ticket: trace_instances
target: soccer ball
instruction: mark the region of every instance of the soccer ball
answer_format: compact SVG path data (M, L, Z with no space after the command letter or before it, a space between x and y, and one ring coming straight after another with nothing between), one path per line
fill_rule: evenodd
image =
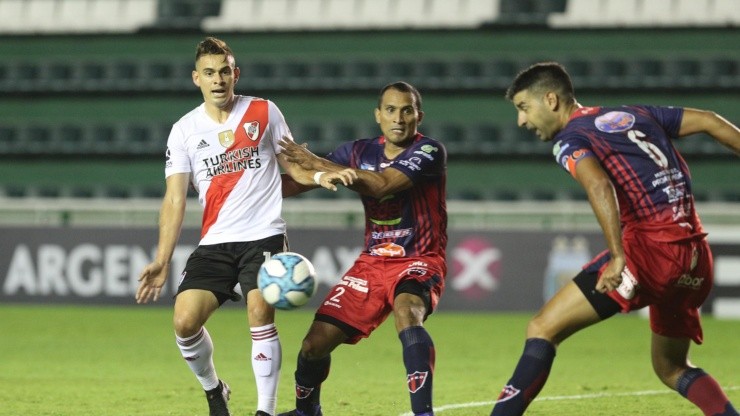
M316 291L317 287L316 275L314 267L308 259L298 253L290 252L282 252L274 255L260 266L258 277L258 287L266 302L278 309L288 310L296 308L306 304Z

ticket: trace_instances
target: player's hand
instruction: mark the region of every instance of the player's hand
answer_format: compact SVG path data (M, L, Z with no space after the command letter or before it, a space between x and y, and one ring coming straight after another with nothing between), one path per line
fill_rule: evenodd
M307 148L307 144L298 144L289 138L284 136L279 142L280 147L288 162L293 163L307 170L319 170L318 162L320 159Z
M625 267L625 261L622 259L618 259L612 258L607 264L603 270L596 285L596 290L602 293L606 293L616 289L622 283L622 273Z
M151 300L157 301L166 280L169 266L155 261L146 266L142 272L138 280L140 282L135 296L136 302L140 304L145 303Z
M324 172L320 177L319 184L323 187L330 190L335 191L337 190L336 184L341 183L345 186L348 186L354 183L354 180L358 177L357 173L354 169L348 168L340 171L334 172Z

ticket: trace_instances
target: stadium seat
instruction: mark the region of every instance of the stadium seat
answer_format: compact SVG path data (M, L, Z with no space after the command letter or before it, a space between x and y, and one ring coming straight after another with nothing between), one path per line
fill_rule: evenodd
M57 3L58 10L55 14L55 32L65 32L78 33L87 32L87 26L89 23L86 17L90 6L90 0L64 0Z
M566 69L571 77L574 85L583 88L592 86L593 76L591 65L592 65L592 61L588 59L578 58L566 58L559 61Z
M0 33L6 34L19 33L26 30L24 23L25 13L27 5L26 0L0 0L0 16L2 16L2 23L0 26Z
M484 64L480 59L465 58L460 60L455 60L451 65L453 76L458 87L465 89L475 89L479 88L483 85L484 73L485 69Z
M672 59L664 61L665 69L665 77L669 79L672 87L706 87L711 85L711 79L701 76L701 69L702 63L695 59L690 59L680 58L678 59Z
M702 63L702 69L706 75L712 79L712 86L720 88L736 88L740 87L740 62L736 59L721 57L720 57L707 60Z
M497 23L526 25L541 24L545 23L550 13L557 12L562 13L568 0L501 0L500 7L500 14L496 21Z
M625 60L616 58L610 58L602 59L598 58L591 61L591 71L592 75L591 82L592 87L599 89L622 88L629 88L634 86L629 84L626 79L627 67Z
M88 138L85 129L79 125L63 125L58 128L56 147L60 153L72 155L87 154L89 151L89 144L87 141Z
M16 126L10 125L2 125L0 128L0 154L12 154L17 153L20 144L20 135L18 130Z
M24 26L23 30L28 33L37 33L41 34L55 31L56 24L55 7L56 0L27 0L26 2L25 15L23 16Z
M327 30L341 30L354 28L357 23L356 3L342 0L306 0L299 2L300 6L297 6L293 18L296 28L300 30L310 29Z
M11 63L3 60L0 64L0 91L7 91L11 89L13 84L15 80L15 76L14 65Z
M360 60L345 62L346 74L345 82L350 89L357 88L357 89L376 88L386 82L389 77L394 78L387 73L390 71L387 67L395 64L391 62L384 62L380 63L376 61Z
M415 74L415 62L409 61L387 60L381 63L380 80L379 84L384 84L403 80L415 84L417 80L414 78Z
M637 58L639 59L627 61L627 66L626 81L629 86L638 87L657 88L669 86L669 81L664 75L664 62L659 59L647 58Z
M90 139L89 152L100 154L111 153L120 153L118 136L118 132L115 126L110 124L96 124L91 126L90 131Z
M731 27L740 25L740 7L738 7L737 0L714 0L710 3L712 7L709 10L707 19L716 26L725 27L729 26Z
M199 29L203 18L207 16L216 16L220 13L221 0L160 0L158 3L156 28L161 29L169 29L173 28L184 29Z
M112 78L116 90L123 91L135 91L141 88L146 81L143 68L140 61L121 60L111 64Z
M568 0L564 13L556 13L550 14L547 20L549 26L557 28L578 27L584 27L597 26L601 13L601 0Z
M485 85L489 88L507 88L517 73L520 69L520 63L505 58L499 59L494 58L494 59L484 62L484 67Z

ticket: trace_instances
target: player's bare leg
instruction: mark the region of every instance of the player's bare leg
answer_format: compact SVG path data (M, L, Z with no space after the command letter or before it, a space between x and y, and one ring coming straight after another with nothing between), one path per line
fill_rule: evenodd
M277 329L274 323L275 309L264 301L258 289L253 289L247 293L246 298L247 313L252 341L251 356L251 363L256 383L258 400L257 405L257 411L271 415L275 415L277 399L277 391L282 360L282 351Z
M717 382L708 374L701 369L693 366L688 359L688 353L691 342L689 338L670 338L653 333L651 347L653 368L656 374L665 385L678 392L702 410L705 415L726 416L738 416L737 412Z
M432 395L433 389L433 375L435 360L435 349L431 337L422 325L427 311L427 305L421 297L410 293L401 293L396 296L393 309L396 327L403 349L403 359L407 374L407 384L410 395L411 407L415 415L433 415Z
M228 386L218 379L213 362L213 344L209 334L204 325L207 320L219 306L218 300L211 291L197 289L190 289L182 292L176 296L173 321L176 335L176 341L183 357L206 392L211 415L229 415L227 404L230 392Z
M555 355L557 346L574 333L606 318L599 315L582 291L575 282L570 282L555 294L531 320L527 328L527 337L523 353L511 378L501 393L491 415L496 416L522 415L528 406L541 390L547 380ZM603 293L594 296L606 297ZM595 289L595 278L592 285Z

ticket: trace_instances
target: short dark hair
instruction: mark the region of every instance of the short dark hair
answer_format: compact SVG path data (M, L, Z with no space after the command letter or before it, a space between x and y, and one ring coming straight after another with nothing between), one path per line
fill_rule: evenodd
M548 91L552 91L567 102L575 101L574 88L570 76L562 65L556 62L542 62L534 64L518 73L514 80L507 90L505 95L507 99L511 101L516 94L524 90L531 90L544 93Z
M421 111L422 105L422 100L421 95L417 89L409 83L401 81L397 81L386 85L380 91L378 102L378 108L381 108L382 103L382 99L385 92L391 89L406 93L410 93L414 98L414 106L417 111Z
M197 61L201 56L208 55L226 55L227 57L231 56L234 59L234 55L230 47L224 41L214 37L207 37L197 45L196 50L195 60Z

